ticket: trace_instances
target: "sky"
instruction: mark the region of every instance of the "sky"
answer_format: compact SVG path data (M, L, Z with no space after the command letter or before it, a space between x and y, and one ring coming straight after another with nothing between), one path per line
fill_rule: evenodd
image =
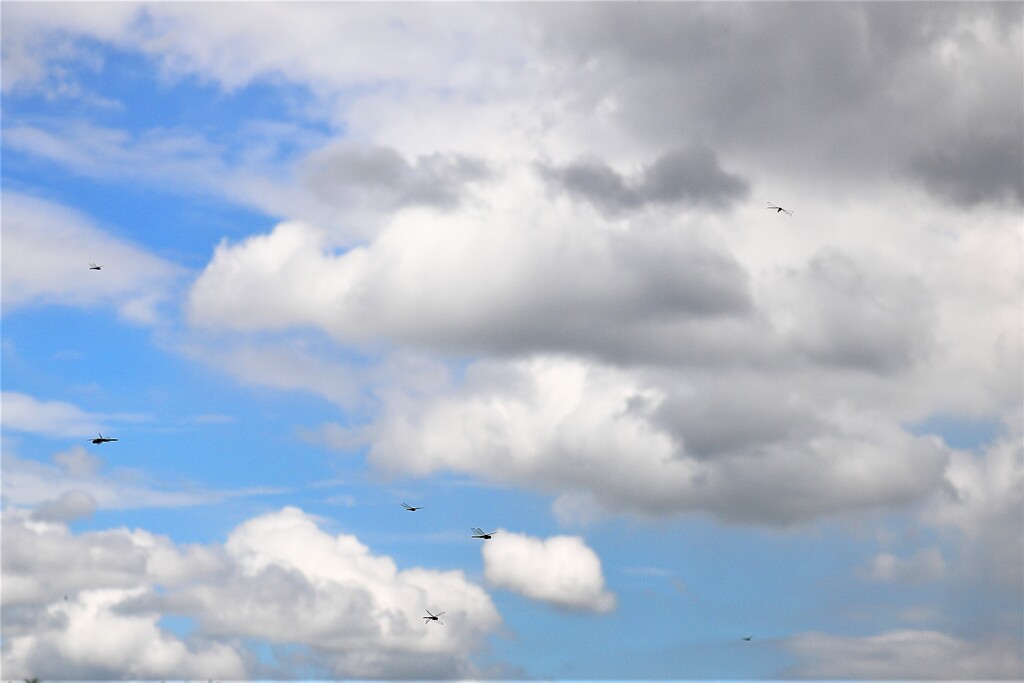
M2 675L12 679L1024 679L1024 5L1020 3L105 3L2 3Z

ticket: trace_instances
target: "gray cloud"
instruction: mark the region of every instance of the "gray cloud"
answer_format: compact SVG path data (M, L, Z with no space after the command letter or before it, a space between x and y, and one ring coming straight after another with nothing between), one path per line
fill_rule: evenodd
M787 384L755 376L746 376L734 382L709 382L700 384L694 392L685 396L674 395L666 399L652 414L652 421L677 436L687 455L703 459L738 453L794 440L804 439L821 432L824 425L807 404L807 397L797 397Z
M96 500L85 491L73 490L64 493L57 499L40 504L33 512L33 518L42 521L68 522L78 519L91 516L97 506Z
M613 214L654 204L685 204L724 209L749 195L749 187L745 180L723 171L714 152L705 146L694 146L666 154L632 176L624 176L600 161L586 160L560 167L545 165L538 166L542 176L559 188L574 196L591 202L603 211Z
M1019 161L1024 150L1024 74L1021 40L1022 8L1011 3L674 4L608 4L595 5L555 5L523 9L523 18L539 35L540 49L589 75L578 84L581 109L610 98L617 104L617 117L639 139L658 146L681 144L698 134L716 149L765 172L810 178L826 172L830 178L888 183L894 175L919 184L940 198L968 205L984 200L1007 197L1020 206L1024 181Z
M993 638L969 642L937 631L902 630L861 637L806 632L786 640L786 648L804 660L790 671L789 675L812 678L881 679L957 679L961 680L1000 679L1019 680L1024 677L1024 662L1021 658L1019 643L1010 638Z
M408 161L392 148L343 142L314 152L306 160L304 166L305 183L317 197L327 205L347 208L353 205L370 205L380 209L391 210L412 205L423 205L449 210L457 205L467 184L486 177L490 173L482 161L459 155L433 154L419 157L412 162Z
M793 284L797 291L795 305L800 310L795 327L788 335L791 348L815 361L835 366L886 374L908 370L929 351L932 338L933 306L926 289L917 279L827 248L814 256L804 269L793 274Z
M968 208L986 202L1010 202L1024 206L1024 149L1018 136L1009 132L993 135L972 131L969 136L949 139L941 147L917 153L910 159L910 173L919 179L931 193L948 201ZM1018 123L1017 129L1024 129L1024 117Z

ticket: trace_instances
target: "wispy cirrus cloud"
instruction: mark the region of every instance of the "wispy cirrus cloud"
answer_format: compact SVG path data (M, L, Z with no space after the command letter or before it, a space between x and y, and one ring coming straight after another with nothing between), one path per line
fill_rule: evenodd
M103 461L79 445L53 456L54 465L21 458L10 452L5 453L2 463L3 471L2 494L5 505L39 506L43 517L62 517L76 510L96 509L117 510L148 508L170 508L214 504L230 498L249 496L276 495L287 491L287 489L268 487L216 490L193 486L183 489L140 478L139 471L116 468L109 471L102 471ZM87 503L79 494L83 494L91 500ZM67 497L73 493L78 497Z
M110 424L142 421L148 419L147 415L130 413L102 414L89 412L74 404L62 401L45 401L21 392L5 391L0 394L3 409L0 418L4 429L45 435L51 437L85 438L109 428Z
M89 307L104 305L114 307L123 318L137 323L152 324L159 320L159 306L170 298L176 285L185 273L184 269L102 229L82 213L54 202L14 191L4 190L3 301L5 312L32 305L59 305ZM89 270L90 262L106 267L100 272Z

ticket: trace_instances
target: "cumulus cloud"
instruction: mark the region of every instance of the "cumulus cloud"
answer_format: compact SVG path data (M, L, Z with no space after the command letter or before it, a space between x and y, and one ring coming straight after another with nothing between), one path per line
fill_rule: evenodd
M640 374L556 356L511 362L480 362L469 365L460 386L418 400L394 401L369 430L369 461L383 471L421 476L440 470L452 470L556 493L583 492L608 509L656 515L705 510L729 521L769 524L792 523L853 508L899 504L920 498L940 486L949 453L936 439L914 437L893 426L878 424L871 414L834 407L809 414L804 427L790 438L780 433L773 444L755 438L744 444L731 438L708 442L693 454L686 448L686 433L669 431L659 411L669 393L654 379L646 379Z
M665 154L632 176L627 177L598 160L581 161L562 166L540 165L541 174L557 187L576 197L589 201L602 210L614 214L654 204L704 205L721 210L749 195L749 187L746 181L721 169L716 154L705 146L694 146Z
M399 569L389 557L376 555L351 534L327 534L312 517L293 507L242 522L223 544L180 546L162 536L128 529L72 534L64 524L38 522L12 508L5 511L3 570L5 614L3 648L4 670L63 679L82 672L98 677L115 677L119 671L146 678L188 675L244 678L254 674L250 654L240 649L239 638L307 647L312 660L338 677L471 676L480 672L465 657L502 623L488 595L458 571L439 571L416 567ZM160 627L160 617L178 614L196 619L198 627L185 644ZM419 618L426 607L448 611L445 629L426 629ZM9 606L18 606L17 619L7 619Z
M223 558L218 550L194 545L176 546L167 538L139 530L118 529L73 534L66 525L55 520L38 520L39 515L8 507L4 512L3 605L35 606L40 609L83 591L110 589L136 590L154 582L169 587L179 586L207 573L216 573L223 565Z
M78 595L74 603L56 603L46 608L34 632L12 635L5 634L3 649L4 672L9 676L58 678L115 679L127 676L143 679L155 679L179 675L197 678L245 678L245 668L242 656L233 646L224 643L188 644L161 629L158 624L159 613L153 612L126 615L117 610L119 605L140 595L146 589L132 590L98 589Z
M1024 522L1021 516L1024 505L1024 446L1018 424L980 453L960 451L954 453L945 475L944 484L923 519L941 529L955 530L962 535L964 542L960 567L967 579L1007 588L1019 599L1024 586Z
M442 217L415 212L398 214L369 245L339 250L325 230L297 222L281 223L269 234L218 247L210 264L193 286L188 305L190 320L197 325L242 330L279 330L294 326L319 327L346 344L388 339L445 350L507 352L571 349L621 358L666 357L708 354L737 331L750 328L751 298L745 273L730 255L694 235L662 225L626 231L614 221L596 222L574 207L543 202L522 203L517 199L539 191L535 179L521 175L489 186L487 207L472 208Z
M821 633L806 633L787 639L786 648L805 661L793 668L793 676L813 678L880 679L937 679L948 680L1005 679L1018 680L1024 676L1024 661L1021 657L1019 642L1001 638L973 641L962 640L940 632L903 630L862 637L845 636Z
M804 7L656 5L644 6L548 6L519 12L552 62L573 66L589 76L576 85L581 112L595 101L613 101L612 118L650 146L683 142L699 129L714 148L744 157L767 172L810 178L826 171L834 181L851 180L887 183L892 174L925 187L941 200L970 205L987 199L1008 199L1020 207L1024 177L1019 151L1024 148L1021 9L991 5L904 6L870 4Z
M122 317L136 322L151 323L156 320L158 304L169 296L171 287L183 271L174 265L96 227L87 218L75 211L49 201L5 189L4 200L3 300L6 311L29 305L52 304L88 307L106 305L114 307ZM100 272L88 270L91 261L106 267Z
M543 539L502 530L483 545L484 577L493 586L519 593L531 599L547 602L559 608L597 612L608 612L615 608L616 596L605 589L600 558L579 536L556 536Z

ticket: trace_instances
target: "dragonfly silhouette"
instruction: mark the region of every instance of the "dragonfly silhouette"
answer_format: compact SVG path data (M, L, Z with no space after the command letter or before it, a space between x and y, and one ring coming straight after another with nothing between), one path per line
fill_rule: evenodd
M89 267L90 270L100 270L102 269L102 265L98 265L94 263L91 263Z
M777 213L781 212L791 216L793 215L793 211L784 208L773 204L768 202L767 207L768 210L773 210Z
M417 507L411 506L403 502L402 504L401 502L402 507L406 509L408 511L415 511L420 509L424 506L419 506Z
M481 528L475 527L471 529L474 533L473 538L487 539L491 539L492 535L498 532L483 532Z
M447 612L441 611L436 615L432 613L428 610L426 610L428 616L423 616L426 624L432 621L438 621L443 627L443 622L439 618Z
M91 439L92 444L100 444L110 442L115 442L119 440L116 438L103 437L101 433L100 433L98 438Z

